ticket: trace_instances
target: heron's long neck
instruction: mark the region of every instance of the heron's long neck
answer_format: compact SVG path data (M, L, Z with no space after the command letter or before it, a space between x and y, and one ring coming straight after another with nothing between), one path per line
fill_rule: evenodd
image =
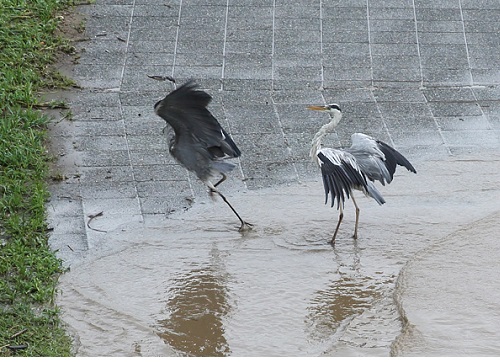
M333 131L338 124L341 118L341 115L335 114L332 118L330 122L322 126L319 130L315 135L311 143L310 157L311 157L313 161L318 162L317 152L322 146L322 142L327 133Z

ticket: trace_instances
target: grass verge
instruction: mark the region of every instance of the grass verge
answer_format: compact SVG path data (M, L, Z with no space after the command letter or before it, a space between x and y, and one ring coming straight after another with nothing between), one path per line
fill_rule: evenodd
M37 110L39 105L37 93L43 89L67 86L72 84L51 67L58 52L71 50L68 42L55 35L59 20L58 12L74 3L69 0L0 0L0 356L70 356L71 342L61 325L54 299L58 276L62 271L60 262L49 248L45 206L48 196L47 189L49 156L45 147L47 118Z

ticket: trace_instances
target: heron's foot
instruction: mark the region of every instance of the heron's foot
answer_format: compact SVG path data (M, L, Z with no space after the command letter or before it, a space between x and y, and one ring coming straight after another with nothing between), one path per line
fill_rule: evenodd
M252 229L253 226L254 225L243 221L239 229L239 232L243 233L248 231Z
M354 240L357 240L358 236L357 237L357 232L355 232L352 237Z

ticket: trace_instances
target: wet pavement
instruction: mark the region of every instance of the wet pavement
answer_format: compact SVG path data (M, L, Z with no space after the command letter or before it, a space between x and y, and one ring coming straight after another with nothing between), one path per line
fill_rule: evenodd
M455 335L444 312L432 320L422 312L425 299L409 296L413 290L442 291L437 282L424 282L441 274L441 259L426 264L417 258L452 241L459 230L489 230L472 233L470 248L499 256L490 239L500 227L496 224L500 199L497 185L500 148L500 5L496 0L332 1L194 1L100 0L77 8L86 18L86 30L78 44L79 57L70 74L82 88L64 94L73 115L54 119L50 127L53 153L59 157L54 171L68 178L52 185L48 209L50 226L54 228L49 242L70 269L60 280L62 314L73 334L78 355L338 355L448 355L454 348L423 341L444 331ZM392 185L379 188L388 202L383 207L363 198L358 242L351 240L353 222L349 203L335 251L327 244L338 213L324 204L320 173L308 157L311 138L328 117L305 109L307 104L339 103L345 116L335 132L326 139L330 146L348 146L351 133L364 132L396 147L415 165L417 176L399 169ZM173 76L180 83L192 77L214 98L209 108L243 151L237 168L220 188L244 218L257 226L253 232L243 237L237 232L238 221L223 202L210 199L203 185L170 158L162 120L154 114L152 106L172 89L172 85L147 76ZM494 309L491 299L469 308L468 316L481 315L486 322ZM498 332L488 324L477 334L476 341ZM473 350L479 355L499 355L498 346ZM475 255L459 265L475 266L485 255ZM454 289L444 296L460 301L465 292ZM486 268L474 267L471 280L481 279ZM420 331L419 344L412 338L409 329ZM433 330L437 320L449 328ZM489 225L477 222L491 216ZM457 275L452 267L445 275Z

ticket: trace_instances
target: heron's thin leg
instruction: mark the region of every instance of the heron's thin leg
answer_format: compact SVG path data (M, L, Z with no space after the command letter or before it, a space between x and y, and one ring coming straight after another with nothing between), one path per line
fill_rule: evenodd
M215 188L227 179L226 175L221 173L222 177L218 182L213 185L214 187ZM209 186L209 193L212 198L214 196L214 192L216 192L211 188Z
M218 186L227 179L227 178L225 174L222 174L221 173L222 177L218 182L214 184L214 187L217 187Z
M249 230L253 225L244 221L222 193L213 185L211 183L207 182L207 184L211 191L217 193L230 208L236 216L237 216L241 223L239 230L241 232L243 232Z
M353 195L351 193L351 197L355 207L356 216L355 223L355 228L353 236L354 239L357 239L357 234L359 218L360 210L357 204Z
M331 240L332 247L333 246L335 245L335 240L341 223L343 219L343 208L342 204L339 204L339 213L338 222L333 236Z

